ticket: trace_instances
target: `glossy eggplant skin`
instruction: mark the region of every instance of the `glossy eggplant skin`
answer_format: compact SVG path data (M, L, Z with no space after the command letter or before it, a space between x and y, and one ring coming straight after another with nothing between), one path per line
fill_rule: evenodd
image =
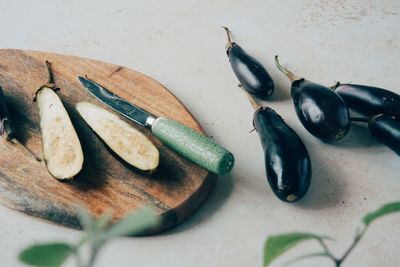
M329 88L307 80L299 79L292 82L291 93L297 115L304 127L314 136L326 142L336 141L344 137L348 133L350 126L350 121L349 112L346 104L342 98L335 92Z
M269 98L272 94L274 90L274 83L272 79L262 64L248 54L236 43L232 42L227 48L227 54L233 71L241 84L247 92L256 97L260 99L265 100Z
M272 108L260 108L254 114L254 125L260 137L265 156L265 163L268 182L276 196L281 200L287 202L293 202L299 200L307 193L310 184L312 171L310 158L307 150L303 142L293 129L289 127L279 115Z
M392 116L386 115L379 115L371 120L368 124L369 132L370 130L371 135L375 136L378 140L386 145L399 155L400 155L400 119Z
M12 139L13 137L13 131L11 123L9 119L9 112L7 108L3 91L1 85L0 88L0 136L5 136L7 140Z
M388 90L380 88L363 85L353 84L342 84L338 83L338 84L334 86L334 90L341 96L348 106L348 107L368 116L375 115L383 114L395 116L400 118L400 95Z

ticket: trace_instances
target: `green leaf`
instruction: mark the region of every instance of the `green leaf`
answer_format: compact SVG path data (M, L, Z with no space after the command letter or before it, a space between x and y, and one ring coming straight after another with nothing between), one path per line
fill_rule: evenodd
M160 222L161 217L155 214L155 213L152 209L145 207L133 213L127 215L121 219L107 230L105 234L105 238L110 238L120 236L132 235L137 234L150 229L157 226Z
M20 261L26 264L34 266L49 267L56 267L61 266L62 263L74 252L73 248L69 245L64 243L48 243L46 244L34 245L27 248L20 252L19 257Z
M315 252L317 253L313 253L300 256L293 259L287 262L283 265L285 267L290 265L296 262L303 260L307 258L318 257L326 257L330 258L331 257L328 253L324 252Z
M373 222L375 220L385 215L392 214L390 213L400 212L400 202L392 202L394 203L390 203L386 204L377 210L368 214L365 216L364 216L362 220L365 225L367 226Z
M90 213L87 209L81 206L76 207L78 218L82 227L86 231L90 230L92 224L95 219Z
M318 240L321 239L328 239L328 237L322 237L314 234L308 233L298 233L289 233L278 235L270 236L267 240L264 247L264 267L269 266L271 263L273 261L282 254L296 245L301 242L312 239Z
M99 216L98 218L93 221L92 225L92 229L99 230L101 230L105 228L109 225L113 217L113 212L109 211L107 211Z

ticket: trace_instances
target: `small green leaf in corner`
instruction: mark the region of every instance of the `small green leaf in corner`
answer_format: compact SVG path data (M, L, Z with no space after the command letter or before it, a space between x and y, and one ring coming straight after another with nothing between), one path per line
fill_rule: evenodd
M19 256L20 261L24 263L32 266L49 267L57 267L61 266L66 259L74 252L73 248L69 245L64 243L46 243L48 244L34 245L29 247L21 252Z
M364 217L362 221L367 226L373 222L374 220L379 218L385 215L392 214L390 213L400 212L400 202L392 202L394 203L390 203L386 204L377 210L368 214L365 216Z
M276 258L296 245L301 242L312 239L318 240L323 239L329 239L326 237L321 237L317 235L309 233L288 233L286 234L277 235L268 237L264 247L264 262L263 266L266 267L270 265Z

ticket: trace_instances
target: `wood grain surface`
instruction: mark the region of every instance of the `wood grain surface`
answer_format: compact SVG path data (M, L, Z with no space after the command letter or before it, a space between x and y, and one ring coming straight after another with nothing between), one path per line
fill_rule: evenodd
M77 206L83 206L96 216L111 209L114 213L114 222L128 213L144 205L150 206L164 218L159 228L153 229L152 233L158 232L180 223L194 212L208 196L215 183L216 176L204 169L182 158L165 146L146 129L129 122L153 141L160 151L160 165L156 173L150 174L143 173L128 166L109 150L105 145L90 129L76 111L75 104L81 101L87 101L105 107L88 93L78 82L77 75L85 75L103 85L118 95L158 116L165 116L176 120L204 133L203 129L181 102L161 84L149 77L138 72L119 66L88 59L42 52L2 49L0 53L0 84L3 88L19 140L38 155L42 155L42 147L37 103L32 102L36 90L47 81L47 73L45 67L45 60L51 61L56 85L61 89L58 93L66 108L76 129L83 147L85 159L82 171L72 181L61 182L53 178L48 172L43 161L39 162L23 149L4 140L0 141L1 152L0 163L0 202L15 210L59 224L74 228L81 228L77 216Z

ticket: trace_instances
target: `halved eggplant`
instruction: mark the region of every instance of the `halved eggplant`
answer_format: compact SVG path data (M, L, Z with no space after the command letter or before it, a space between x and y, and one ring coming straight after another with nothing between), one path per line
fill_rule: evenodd
M40 124L42 136L43 148L43 156L45 160L48 171L57 179L72 179L82 168L84 158L82 148L79 139L68 114L59 97L56 93L52 74L50 68L50 64L47 60L46 65L48 69L50 78L48 83L44 85L37 91L35 99L39 105Z
M96 105L86 102L81 102L76 105L76 108L82 117L95 133L120 157L129 164L143 171L154 171L157 167L159 163L159 151L149 139L143 134L121 119L116 115Z

